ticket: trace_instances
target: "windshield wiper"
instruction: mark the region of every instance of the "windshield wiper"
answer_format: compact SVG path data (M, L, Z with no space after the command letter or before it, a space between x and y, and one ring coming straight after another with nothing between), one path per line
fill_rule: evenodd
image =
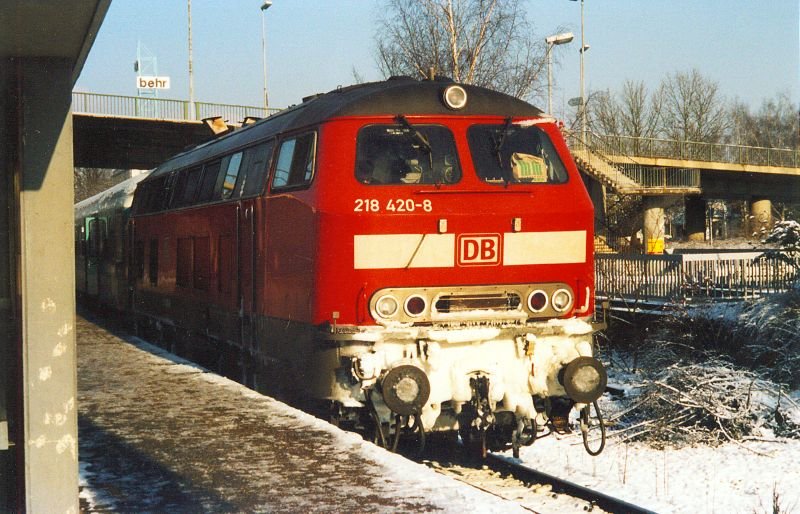
M432 153L432 148L428 139L428 138L413 126L410 124L404 115L401 114L396 116L396 120L407 130L408 130L414 142L418 143L429 155Z
M429 169L433 173L433 167L432 148L428 138L417 129L409 123L405 116L401 114L398 114L395 119L407 130L409 135L413 142L417 143L428 155Z
M503 169L503 162L501 156L501 151L511 127L512 121L512 117L507 117L504 125L501 131L497 140L495 140L494 153L498 161L498 164L501 169Z

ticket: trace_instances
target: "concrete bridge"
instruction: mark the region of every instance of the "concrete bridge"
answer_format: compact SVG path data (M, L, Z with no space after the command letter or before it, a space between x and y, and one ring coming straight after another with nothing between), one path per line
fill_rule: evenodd
M150 169L189 146L199 144L212 138L213 134L201 120L218 116L231 125L237 125L250 116L258 118L280 111L261 107L226 104L155 98L126 96L79 92L72 92L72 103L74 139L73 145L75 166L84 167L133 169Z
M800 202L800 149L782 149L619 136L603 136L587 133L584 139L578 132L566 134L576 163L581 171L595 180L590 189L596 206L600 205L608 191L620 194L635 194L644 196L645 210L642 223L646 253L662 253L664 245L664 209L680 198L685 202L686 230L689 239L702 241L705 237L706 217L706 203L707 199L745 200L749 202L755 231L772 226L772 201Z

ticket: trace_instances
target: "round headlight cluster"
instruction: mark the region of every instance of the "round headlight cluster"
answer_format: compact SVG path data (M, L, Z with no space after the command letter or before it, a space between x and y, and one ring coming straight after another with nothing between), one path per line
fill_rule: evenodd
M443 92L443 101L448 108L455 110L459 110L465 107L467 102L467 92L463 87L454 84L446 87Z
M571 308L574 302L573 296L570 290L566 288L559 288L549 294L547 290L543 289L537 289L530 292L527 298L527 305L529 310L533 313L537 314L541 313L550 314L554 311L557 313L565 313Z
M377 299L374 304L374 314L383 319L387 320L407 317L416 318L422 316L427 312L429 306L429 302L427 298L419 294L414 294L404 299L398 297L392 294L386 294Z

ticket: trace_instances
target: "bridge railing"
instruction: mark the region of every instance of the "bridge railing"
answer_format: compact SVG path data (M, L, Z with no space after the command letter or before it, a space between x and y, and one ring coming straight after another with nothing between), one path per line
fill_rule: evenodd
M75 113L103 115L123 117L146 118L183 121L192 120L200 120L207 117L219 116L231 123L238 123L248 116L261 117L279 112L280 109L267 109L263 107L201 102L194 102L193 108L189 101L182 100L115 95L80 92L72 92L72 108Z
M623 136L593 135L593 144L599 146L609 155L630 155L648 158L663 158L683 160L691 160L767 166L792 167L800 167L800 150L794 149L769 148L728 144L670 140L666 139Z
M585 133L585 141L580 132L567 131L566 135L570 148L574 150L587 149L597 158L608 164L609 169L614 169L629 179L633 181L643 190L663 191L671 189L696 188L700 187L700 171L696 169L675 168L659 166L646 166L636 161L635 154L628 151L620 145L609 145L607 137L594 134L590 132ZM612 155L618 158L616 160L612 159Z
M776 251L772 252L756 252L701 254L649 255L629 255L599 254L595 256L595 274L597 297L623 301L628 304L643 303L684 303L699 299L739 299L786 291L796 283L800 266L800 255Z

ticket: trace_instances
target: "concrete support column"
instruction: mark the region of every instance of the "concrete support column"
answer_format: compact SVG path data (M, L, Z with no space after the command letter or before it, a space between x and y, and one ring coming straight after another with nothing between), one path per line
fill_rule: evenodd
M699 241L701 242L705 240L706 222L706 200L698 196L687 196L685 199L685 226L686 236L689 241Z
M13 245L7 250L11 276L16 277L12 294L14 317L12 334L0 333L0 344L11 351L14 360L0 362L10 372L13 404L8 410L14 457L17 483L11 491L13 511L40 512L78 512L78 462L76 353L74 330L74 282L72 122L70 112L73 64L70 60L54 58L16 58L3 60L0 67L0 80L6 93L0 100L0 113L5 115L0 122L0 175L11 182L11 189L1 201L3 210L10 207L13 218L9 230Z
M759 197L752 197L750 205L751 225L751 232L756 239L760 239L767 235L772 228L773 224L772 211L772 203L770 199Z
M664 196L648 196L644 198L644 208L643 241L645 253L650 254L663 254L665 246L665 208L669 206L672 202L671 198Z

